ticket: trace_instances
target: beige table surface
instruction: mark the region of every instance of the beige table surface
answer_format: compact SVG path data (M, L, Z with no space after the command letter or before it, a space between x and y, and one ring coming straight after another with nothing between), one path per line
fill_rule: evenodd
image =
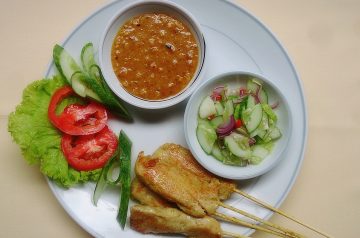
M293 61L302 79L307 102L309 118L309 133L304 162L295 184L281 208L303 220L324 230L336 237L360 237L358 224L360 220L360 93L360 0L316 0L310 1L262 0L238 0L237 2L250 11L267 25L284 45ZM87 233L70 218L57 201L37 167L29 167L23 159L17 145L13 143L7 131L7 116L20 101L23 88L32 81L41 78L51 57L53 45L62 41L79 22L108 1L102 0L65 0L61 1L47 0L0 0L0 11L0 146L1 169L0 174L0 237L90 237ZM272 221L302 229L275 214ZM253 237L268 237L263 234L257 233ZM317 237L314 233L304 232L311 237Z

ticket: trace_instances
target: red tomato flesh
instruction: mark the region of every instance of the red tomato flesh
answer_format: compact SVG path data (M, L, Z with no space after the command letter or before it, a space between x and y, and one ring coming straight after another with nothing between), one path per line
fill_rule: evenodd
M237 119L235 123L235 127L238 128L242 126L243 124L241 120L239 119Z
M62 150L70 166L75 169L79 171L88 171L97 169L102 168L105 164L115 152L117 148L118 144L117 138L113 132L106 126L101 130L101 131L95 134L88 135L74 136L66 134L62 135L61 146Z
M222 99L222 95L219 94L215 96L215 101L221 101Z
M61 131L70 135L87 135L96 133L102 130L106 126L107 118L107 114L106 110L102 105L95 102L91 102L87 105L74 104L67 106L64 110L60 115L56 115L56 109L60 102L67 97L72 95L76 95L72 88L69 86L65 86L56 91L52 97L48 109L48 117L53 125Z

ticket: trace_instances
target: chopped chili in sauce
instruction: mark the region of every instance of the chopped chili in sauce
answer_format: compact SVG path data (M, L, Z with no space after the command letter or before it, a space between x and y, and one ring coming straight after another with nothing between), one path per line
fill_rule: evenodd
M198 67L199 49L197 42L193 34L185 24L178 20L165 14L148 13L133 18L127 21L119 30L114 40L111 54L112 64L115 74L126 91L133 95L143 99L152 100L161 100L175 95L182 91L191 82Z

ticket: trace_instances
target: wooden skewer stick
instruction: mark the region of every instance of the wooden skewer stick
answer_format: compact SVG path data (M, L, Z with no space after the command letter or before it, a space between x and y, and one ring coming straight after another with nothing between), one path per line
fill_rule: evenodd
M242 226L254 229L261 231L266 232L270 234L285 238L286 238L290 237L281 232L275 231L261 226L244 221L233 217L231 217L217 212L213 214L213 215L220 218L225 221L231 222Z
M230 232L226 231L222 231L222 236L225 237L241 238L251 238L251 237L238 234L237 234Z
M330 238L332 237L324 232L320 231L309 225L302 222L295 218L272 206L250 195L238 189L234 189L234 193L235 192L245 197L250 200L255 202L264 207L285 217L307 228L325 237Z
M220 201L219 205L227 209L231 210L247 217L264 224L275 229L279 230L284 233L290 237L297 238L304 238L304 236L293 231L276 224L270 222L253 215L249 213L231 206L221 202Z

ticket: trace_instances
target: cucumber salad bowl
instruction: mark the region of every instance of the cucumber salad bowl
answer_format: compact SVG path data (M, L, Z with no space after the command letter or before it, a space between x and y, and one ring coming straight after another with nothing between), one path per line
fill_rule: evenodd
M208 80L198 87L189 100L185 112L184 123L185 137L191 151L198 162L208 170L219 176L231 179L250 179L261 175L267 172L277 165L283 158L282 154L286 148L291 134L292 116L284 94L268 79L263 76L247 72L237 71L223 74Z

